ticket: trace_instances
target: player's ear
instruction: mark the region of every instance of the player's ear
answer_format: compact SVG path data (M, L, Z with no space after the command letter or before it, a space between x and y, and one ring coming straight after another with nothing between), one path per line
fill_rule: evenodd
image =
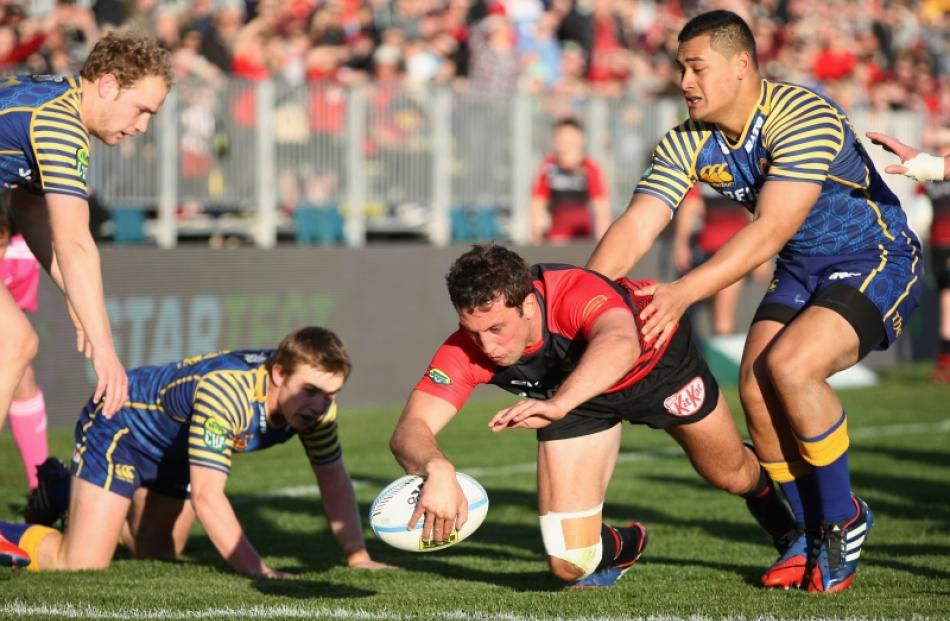
M536 297L533 293L529 293L522 304L522 315L526 318L530 319L534 316L537 310L537 301Z
M279 363L275 363L271 369L270 374L271 380L275 386L280 387L284 382L288 374L287 374L283 366Z
M750 77L755 71L755 69L750 52L746 50L741 50L736 54L735 61L736 74L739 79L745 79Z
M118 96L120 90L120 86L118 80L114 74L110 73L105 73L97 79L96 84L98 94L100 98L109 101L115 100Z

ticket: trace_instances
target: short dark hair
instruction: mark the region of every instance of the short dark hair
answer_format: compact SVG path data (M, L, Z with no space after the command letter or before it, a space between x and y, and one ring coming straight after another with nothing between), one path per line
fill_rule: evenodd
M731 55L741 51L748 51L751 57L754 67L758 68L758 64L755 38L748 24L736 13L726 10L714 10L697 15L687 22L678 35L678 42L682 43L703 35L710 35L710 46L720 52L727 52Z
M574 117L562 117L554 123L553 128L555 130L565 127L571 127L581 132L584 132L584 127L582 122L578 119Z
M486 245L474 245L472 249L460 256L452 265L446 277L446 283L453 306L458 311L470 311L487 305L500 296L504 297L505 306L520 309L526 298L533 290L533 281L530 268L523 258L513 251L494 243Z
M80 73L84 80L94 81L106 74L114 74L121 89L128 89L147 76L161 77L168 89L174 84L169 52L161 47L156 40L146 35L131 31L124 30L111 32L99 40L88 55Z
M264 364L270 373L276 363L280 365L286 374L292 374L299 365L308 365L330 373L340 373L347 379L353 366L347 350L341 339L328 328L314 326L299 329L286 336L281 342L274 353Z

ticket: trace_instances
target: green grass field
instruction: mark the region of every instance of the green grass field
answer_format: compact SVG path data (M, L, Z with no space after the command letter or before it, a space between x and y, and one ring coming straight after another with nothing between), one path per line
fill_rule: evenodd
M471 404L440 436L443 448L461 470L475 475L487 489L492 504L485 523L470 539L453 548L423 555L400 552L379 542L367 528L368 547L375 558L401 566L400 571L372 572L346 569L326 523L299 443L237 458L228 490L249 536L271 566L297 573L295 581L255 581L233 574L197 527L185 558L176 563L134 561L120 551L112 567L105 572L0 574L0 618L216 619L220 618L433 619L601 619L950 619L950 388L928 384L924 365L888 373L879 387L841 393L850 417L853 485L875 512L876 524L865 549L855 587L837 596L816 596L797 591L770 592L756 586L760 572L774 559L772 550L746 513L742 501L705 486L666 433L627 426L622 451L605 506L606 519L619 523L636 517L649 527L651 542L639 564L611 590L566 592L547 574L534 501L534 440L532 432L488 433L486 423L491 413L507 400ZM343 412L341 426L346 462L356 483L363 516L378 490L401 473L386 447L398 408ZM0 516L13 518L24 487L14 446L6 432L0 440ZM51 440L55 455L68 458L72 431L54 430Z

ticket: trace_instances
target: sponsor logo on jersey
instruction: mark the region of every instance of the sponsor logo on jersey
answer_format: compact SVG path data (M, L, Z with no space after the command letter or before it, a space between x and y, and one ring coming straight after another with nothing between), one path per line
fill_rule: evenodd
M861 272L854 272L840 271L832 273L829 277L829 280L839 280L862 276Z
M776 290L778 286L779 281L780 280L776 278L771 281L771 282L768 288L768 292L772 292Z
M666 398L663 403L666 410L674 416L681 417L687 417L696 414L705 402L706 392L705 386L701 377L697 376L692 379L676 393Z
M599 294L589 300L583 309L581 317L582 321L586 320L591 315L607 301L607 296L603 294Z
M226 427L214 419L208 419L205 424L203 438L205 444L208 449L219 453L223 453L227 444L227 439L228 433Z
M899 312L895 311L891 318L892 325L896 336L900 336L902 332L903 326L903 321L902 317Z
M249 443L250 435L248 434L243 434L235 437L233 444L233 451L238 452L243 452L247 447Z
M87 174L89 163L89 151L84 146L76 150L76 170L83 183L87 183Z
M744 148L747 153L751 153L759 137L760 132L764 122L764 117L761 115L757 115L754 125L744 146Z
M719 188L728 186L732 183L734 179L728 169L728 163L722 163L704 166L699 172L699 179L713 187Z
M431 368L427 373L428 378L437 384L442 385L451 385L452 382L450 377L446 373L441 370L436 368Z
M115 478L126 483L133 483L134 481L135 469L133 465L127 464L114 464L114 474Z

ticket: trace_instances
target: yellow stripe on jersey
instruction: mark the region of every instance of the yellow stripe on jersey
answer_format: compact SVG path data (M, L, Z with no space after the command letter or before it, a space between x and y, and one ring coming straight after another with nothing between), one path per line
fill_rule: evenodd
M39 171L39 185L41 189L58 190L68 190L72 193L86 195L88 191L83 172L88 165L89 143L88 133L80 119L78 85L74 79L67 79L72 88L55 99L47 102L33 112L30 124L30 142L37 159L37 167ZM48 156L59 154L73 155L72 165L60 166L49 163ZM47 130L51 125L59 127L60 131ZM81 161L80 152L85 152L86 161ZM70 117L75 120L68 124L63 121Z
M254 411L254 404L263 401L263 389L258 391L259 368L246 371L222 370L213 372L203 377L196 388L189 434L189 459L194 463L229 472L235 439L250 427Z
M335 401L323 416L316 421L314 425L300 433L300 437L311 464L316 465L321 465L334 462L340 458L341 452L337 432L337 406Z
M89 419L85 425L83 425L82 430L79 450L78 453L78 464L75 476L79 476L83 466L84 465L83 456L87 448L86 439L89 428L93 425L97 417L101 412L104 405L104 400L98 403L93 411L90 415Z
M650 168L640 180L635 191L646 192L658 197L674 209L678 206L697 179L695 168L699 153L712 134L704 125L688 120L670 131L661 139L654 152Z
M884 246L879 244L880 255L881 259L878 266L871 271L863 282L859 289L863 293L877 274L883 270L887 262L888 251Z
M114 435L111 443L105 454L105 457L108 464L108 474L105 482L103 488L108 491L110 488L114 473L114 464L112 460L112 456L121 438L128 434L130 432L129 428L123 428Z
M908 283L902 295L896 300L891 308L884 314L883 318L887 319L892 315L903 300L908 296L911 289L918 279L916 272L916 267L920 257L918 252L916 246L906 233L902 232L902 234L905 240L910 247L914 258L911 265L911 273L915 275Z

